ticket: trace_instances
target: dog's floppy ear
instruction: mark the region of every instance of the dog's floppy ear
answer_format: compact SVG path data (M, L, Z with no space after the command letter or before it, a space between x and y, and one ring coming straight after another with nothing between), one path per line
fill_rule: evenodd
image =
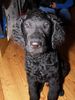
M62 24L61 20L55 15L51 14L48 14L47 17L50 18L48 19L52 21L53 25L52 34L51 38L52 48L54 49L58 48L56 47L59 46L64 42L65 38L65 34Z
M24 34L22 33L22 29L21 24L22 26L23 20L27 17L25 16L21 16L20 18L16 19L16 22L14 24L11 37L12 40L23 47L24 49L25 45Z

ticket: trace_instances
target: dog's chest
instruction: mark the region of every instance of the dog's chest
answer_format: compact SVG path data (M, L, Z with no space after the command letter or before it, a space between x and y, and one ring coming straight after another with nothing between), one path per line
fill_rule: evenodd
M27 56L26 62L26 66L27 74L34 78L34 79L40 81L38 80L47 81L51 78L49 77L55 76L58 71L58 64L59 66L58 62L59 64L57 55L54 51L54 53L50 52L52 53L42 55L42 56L35 57Z

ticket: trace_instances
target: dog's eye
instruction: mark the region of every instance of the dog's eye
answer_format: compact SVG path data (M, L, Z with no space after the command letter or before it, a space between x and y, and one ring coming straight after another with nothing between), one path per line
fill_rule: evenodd
M25 22L24 25L25 28L30 28L31 24L30 22Z
M27 34L28 33L29 34L34 33L35 29L35 24L30 20L28 20L24 22L24 28Z
M46 31L49 27L49 23L45 22L43 25L43 27Z
M44 21L43 28L45 31L48 31L49 27L49 23L45 22Z

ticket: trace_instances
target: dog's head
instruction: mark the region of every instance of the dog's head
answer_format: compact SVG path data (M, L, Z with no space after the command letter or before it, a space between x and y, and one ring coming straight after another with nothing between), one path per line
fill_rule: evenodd
M26 51L32 54L37 54L47 52L52 49L56 49L57 45L58 45L64 41L64 31L61 25L60 24L59 20L58 19L55 15L49 14L47 14L43 12L36 10L34 10L29 12L28 11L26 19L24 19L21 25L22 30L24 37L26 49Z

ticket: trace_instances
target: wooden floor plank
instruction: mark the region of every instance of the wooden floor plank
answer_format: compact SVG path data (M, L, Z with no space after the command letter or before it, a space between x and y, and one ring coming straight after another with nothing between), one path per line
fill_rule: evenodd
M4 96L2 87L1 80L0 82L0 100L4 100Z
M17 55L18 51L17 53L16 49L19 49L14 46L14 49L13 47L13 43L12 45L10 44L12 46L8 46L7 50L6 51L5 55L2 56L2 58L0 58L0 65L1 63L0 70L0 76L2 84L4 96L5 96L5 100L13 100L13 96L14 98L14 100L25 100L29 97L25 95L27 94L25 94L27 90L27 85L25 81L26 81L25 78L24 68L21 66L23 66L23 62L22 64L23 61L21 59L23 57L19 57L20 55L18 57L17 59ZM15 52L14 50L15 47ZM20 61L22 61L21 63Z

